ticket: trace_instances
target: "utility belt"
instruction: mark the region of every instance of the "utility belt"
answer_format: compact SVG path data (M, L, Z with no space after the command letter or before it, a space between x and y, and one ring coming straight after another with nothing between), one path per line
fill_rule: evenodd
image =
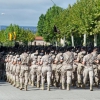
M86 66L90 66L90 67L94 65L92 64L86 64Z
M23 63L22 65L29 65L27 63Z

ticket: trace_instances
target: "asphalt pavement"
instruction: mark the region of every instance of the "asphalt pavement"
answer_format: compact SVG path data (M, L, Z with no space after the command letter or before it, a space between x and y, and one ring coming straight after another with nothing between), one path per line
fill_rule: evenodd
M100 100L100 88L94 87L94 91L89 91L89 87L85 88L87 89L82 89L73 87L72 86L70 91L64 90L58 89L60 88L51 87L51 90L49 91L45 90L47 89L43 90L40 90L39 88L28 86L28 91L23 90L19 90L19 89L14 87L8 83L6 82L0 81L0 100Z

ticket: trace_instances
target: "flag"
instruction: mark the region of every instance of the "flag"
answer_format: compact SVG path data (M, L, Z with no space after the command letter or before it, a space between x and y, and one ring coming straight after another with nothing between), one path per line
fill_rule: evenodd
M59 31L55 25L54 25L53 29L55 33L60 33L60 29Z
M57 32L57 28L54 24L54 32Z
M16 33L15 32L13 33L14 35L13 39L15 40L16 38Z
M12 34L10 32L8 35L8 38L11 42L12 38Z

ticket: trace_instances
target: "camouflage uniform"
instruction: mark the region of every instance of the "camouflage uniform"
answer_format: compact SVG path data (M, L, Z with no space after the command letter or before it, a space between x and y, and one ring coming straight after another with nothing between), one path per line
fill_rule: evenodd
M31 72L31 78L32 86L34 86L35 82L37 69L38 65L37 64L37 60L38 56L35 54L31 56L31 62L32 60L31 65L31 69L30 74Z
M41 60L41 61L43 64L41 76L42 85L41 83L42 87L40 88L44 89L45 78L47 74L47 89L50 90L51 77L52 73L51 62L52 64L52 58L48 55L47 54L43 56Z
M99 85L98 82L99 81L98 78L98 67L97 63L93 63L94 76L95 85L98 86ZM97 51L93 51L92 54L94 58L94 60L97 60L97 55L98 57Z
M40 86L41 78L42 66L43 65L40 65L41 60L42 56L40 55L39 54L38 58L37 62L38 61L37 74L37 88L41 87Z
M94 75L93 70L93 66L94 58L92 54L87 54L86 57L85 55L83 59L84 65L83 78L83 83L85 87L87 80L89 74L90 86L90 91L94 90L93 89L93 77Z
M65 84L67 79L67 90L70 90L70 86L72 79L72 74L73 66L74 54L71 52L68 51L64 53L63 56L64 57L63 64L61 72L62 80L62 89L65 89Z
M25 89L27 91L27 85L28 85L28 77L29 77L29 66L28 65L29 64L29 55L25 52L21 55L21 67L22 67L22 69L23 70L21 74L22 74L22 77L23 77L23 74L24 74L24 81L26 82L24 84L25 85ZM21 89L22 89L22 82L21 82ZM24 72L24 73L23 72Z
M77 59L78 63L76 64L78 64L77 69L77 80L78 86L79 88L82 84L83 73L84 65L82 63L84 55L85 57L86 51L82 51L78 53L78 55Z
M63 57L63 53L58 53L56 56L55 60L56 64L55 68L56 66L55 77L55 83L57 87L58 87L61 81L61 75L62 63Z
M17 61L15 74L16 78L16 86L17 88L20 87L20 76L19 78L21 67L21 59L19 55L18 54L16 59Z

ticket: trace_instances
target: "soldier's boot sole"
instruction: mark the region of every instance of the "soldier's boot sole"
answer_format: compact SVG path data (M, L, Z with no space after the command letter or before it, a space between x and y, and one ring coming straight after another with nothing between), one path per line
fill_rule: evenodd
M67 84L67 91L71 90L70 89L70 84Z

